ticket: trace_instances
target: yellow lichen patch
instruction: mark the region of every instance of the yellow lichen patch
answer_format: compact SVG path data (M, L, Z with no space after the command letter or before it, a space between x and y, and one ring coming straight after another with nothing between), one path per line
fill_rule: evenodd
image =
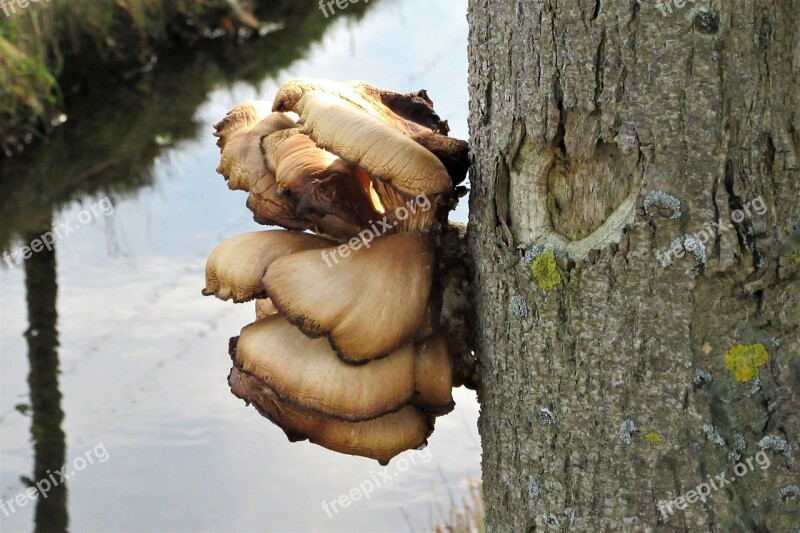
M769 355L764 345L759 343L752 345L736 345L730 348L725 355L725 361L726 369L733 372L736 380L740 382L747 382L758 376L759 372L758 368L766 364L769 358Z
M555 255L552 250L547 250L536 257L532 262L530 266L531 273L536 281L539 288L545 291L551 291L563 282L561 275L557 267Z
M796 264L800 265L800 252L793 252L791 256L791 257Z
M653 446L656 446L662 442L662 438L659 432L654 430L649 432L645 435L645 439Z

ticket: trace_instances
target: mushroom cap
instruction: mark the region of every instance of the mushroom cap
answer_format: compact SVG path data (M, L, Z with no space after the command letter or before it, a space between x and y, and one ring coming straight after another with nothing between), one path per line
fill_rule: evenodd
M408 404L414 392L414 367L415 357L413 344L407 344L384 358L361 366L348 365L339 359L325 340L308 338L279 315L274 315L244 327L238 340L231 346L234 365L245 373L260 378L283 401L300 410L311 411L351 422L369 420L398 410Z
M262 319L278 313L277 309L275 307L272 303L270 299L267 298L263 299L257 299L255 304L256 314L256 320L260 320Z
M452 187L452 182L445 167L434 154L384 121L361 111L351 104L327 93L319 92L309 92L302 97L296 106L303 125L302 131L310 136L318 146L365 170L374 178L391 184L393 188L407 195L414 196L421 194L432 195L443 193Z
M239 106L217 125L224 136L221 159L217 171L224 176L230 189L249 191L247 206L254 214L254 218L259 224L280 226L289 229L300 231L312 230L339 240L346 240L359 233L365 224L357 222L359 215L366 222L374 213L369 193L363 186L351 179L344 179L345 175L354 172L353 168L331 155L339 163L331 167L324 175L309 177L298 183L304 186L295 197L289 197L276 181L275 168L271 166L273 159L263 151L262 140L279 131L296 128L296 122L284 113L271 113L260 121L254 122L264 107L248 102ZM318 155L328 153L313 146Z
M302 97L312 92L325 93L335 98L353 105L361 111L382 121L400 132L410 136L425 131L432 131L445 134L449 129L446 122L441 121L432 108L432 103L423 90L416 93L403 94L378 88L361 81L347 81L343 82L323 79L304 78L291 80L284 84L277 93L272 106L273 111L296 111Z
M295 111L302 97L311 92L322 92L349 103L366 113L384 122L400 132L410 137L436 155L450 172L453 183L457 184L464 180L469 165L468 154L468 143L447 137L449 127L446 121L441 120L425 90L408 93L401 93L377 87L362 81L347 81L343 82L321 79L306 78L290 80L281 87L273 103L273 111Z
M446 136L450 131L447 121L443 121L434 110L433 105L425 90L408 93L401 93L376 87L361 81L350 82L356 91L369 97L375 101L381 103L399 117L416 124L423 126L433 132Z
M329 248L333 241L309 234L290 231L273 230L252 232L236 236L224 241L213 250L206 263L206 286L202 293L207 296L213 295L222 300L234 299L235 304L266 296L261 284L261 280L268 267L280 257L300 251Z
M433 419L415 407L407 406L396 412L363 422L347 422L323 415L298 409L288 402L281 401L278 395L261 380L234 367L229 377L229 384L234 395L254 405L259 412L283 429L290 441L294 442L307 439L313 443L340 453L363 456L374 459L385 465L396 455L406 450L418 448L425 445L433 429Z
M278 131L264 138L261 145L268 167L275 172L276 180L280 191L288 191L296 202L298 213L302 215L314 214L322 217L329 216L336 217L355 228L363 229L369 225L370 221L379 218L373 206L369 191L359 179L356 168L330 153L317 147L309 137L296 129Z
M417 356L415 364L415 386L416 394L412 400L412 404L433 415L440 416L451 412L455 405L452 397L453 381L453 365L448 352L446 340L443 335L438 335L417 343Z
M213 126L215 130L213 135L218 138L217 145L222 151L231 137L231 136L245 128L249 128L271 113L270 106L268 102L257 100L250 100L241 103L228 112L224 118Z
M469 153L469 144L465 141L430 132L423 132L413 136L413 140L435 155L442 163L447 170L453 186L457 185L464 181L470 166Z
M305 95L297 105L303 127L302 131L310 136L318 146L367 171L373 178L390 183L398 191L411 196L421 194L434 195L447 191L453 185L447 170L438 158L422 146L384 122L361 111L352 105L325 93L313 92Z
M300 252L277 260L268 269L261 283L279 312L311 338L327 335L332 346L345 362L358 363L384 356L409 341L418 338L431 314L428 305L433 281L434 253L430 236L417 232L403 232L377 238L366 248L353 249L345 245L330 250Z
M230 137L223 148L220 163L216 171L223 175L227 181L228 187L232 190L250 191L252 185L265 179L267 184L276 179L266 167L260 144L262 138L278 131L297 127L296 123L284 113L273 113L251 127L243 127Z

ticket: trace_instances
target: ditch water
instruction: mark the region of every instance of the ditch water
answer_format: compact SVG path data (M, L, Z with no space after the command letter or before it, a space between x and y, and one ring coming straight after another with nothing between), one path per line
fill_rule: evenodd
M232 43L206 43L180 56L165 56L137 83L83 95L72 102L67 121L48 142L0 165L0 252L14 252L40 238L42 247L20 266L12 260L0 262L0 496L0 530L69 529L78 531L427 531L468 494L468 482L480 478L480 445L476 427L478 407L473 391L456 390L456 411L440 419L425 451L406 452L384 468L367 459L340 455L306 443L290 444L280 430L231 394L226 381L229 370L228 339L254 318L252 304L238 306L201 296L206 256L224 238L256 229L242 193L229 191L215 170L219 157L210 126L238 102L259 97L271 99L282 81L295 76L358 79L401 91L427 89L442 117L449 119L454 137L467 138L466 1L409 0L372 2L365 8L353 6L326 19L315 7L287 21L285 29L235 47ZM23 496L29 484L52 479L47 499ZM41 238L53 226L63 228L58 238ZM466 222L466 205L461 206L453 219ZM65 479L55 472L65 464Z

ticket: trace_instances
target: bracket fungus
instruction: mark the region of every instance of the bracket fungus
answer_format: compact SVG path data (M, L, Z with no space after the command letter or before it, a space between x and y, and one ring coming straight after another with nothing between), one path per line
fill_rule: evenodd
M468 143L448 137L449 126L437 116L427 92L397 93L363 83L309 79L291 81L282 86L272 104L253 100L239 105L214 127L222 157L217 171L224 176L230 189L245 191L256 222L285 229L253 232L229 238L214 249L207 262L204 294L239 303L255 300L256 320L230 341L233 367L227 380L232 391L285 431L291 441L306 440L338 452L369 457L385 464L398 453L426 445L436 418L453 410L452 389L476 371L462 367L474 358L457 352L470 344L462 338L471 319L466 308L446 309L450 283L466 286L464 265L453 268L458 259L447 255L464 236L447 223L447 213L456 206L469 165Z
M324 249L335 243L327 239L313 235L294 231L273 230L253 232L239 235L226 240L213 250L206 264L206 287L203 291L203 295L214 295L223 300L233 299L234 303L241 303L265 296L261 284L261 280L269 266L280 257L306 250Z

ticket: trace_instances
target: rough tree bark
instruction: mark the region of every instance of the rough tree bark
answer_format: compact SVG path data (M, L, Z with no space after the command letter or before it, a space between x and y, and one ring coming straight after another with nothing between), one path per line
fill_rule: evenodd
M661 0L529 0L469 0L471 123L473 165L469 244L473 256L480 386L484 492L489 531L571 530L796 531L800 520L800 488L794 458L800 437L800 294L800 207L800 0ZM674 501L703 482L710 483L706 501ZM720 472L737 480L713 491L710 484ZM754 458L763 449L771 465L763 469ZM669 259L661 255L677 243L686 245ZM738 478L733 467L741 461L749 471Z

